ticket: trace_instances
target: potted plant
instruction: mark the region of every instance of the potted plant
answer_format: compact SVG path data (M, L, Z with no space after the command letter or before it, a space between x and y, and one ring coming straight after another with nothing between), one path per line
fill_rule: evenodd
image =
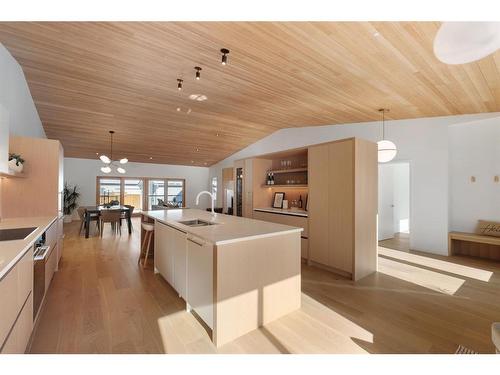
M21 156L21 155L13 153L9 153L9 157L8 168L14 172L19 173L21 173L23 169L23 164L25 161Z
M64 191L64 206L63 210L64 216L64 222L69 224L72 220L72 213L78 206L77 202L80 196L80 191L79 193L77 185L71 187L65 182Z

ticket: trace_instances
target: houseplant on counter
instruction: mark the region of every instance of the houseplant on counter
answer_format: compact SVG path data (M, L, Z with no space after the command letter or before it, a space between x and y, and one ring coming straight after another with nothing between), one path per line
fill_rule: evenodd
M8 166L9 170L10 170L16 173L21 173L23 170L23 164L25 161L21 156L21 155L13 153L9 153L9 157Z
M63 210L64 216L64 222L69 224L72 220L72 213L78 206L77 202L80 196L80 192L78 190L78 186L76 185L72 187L65 183L64 190L64 206Z

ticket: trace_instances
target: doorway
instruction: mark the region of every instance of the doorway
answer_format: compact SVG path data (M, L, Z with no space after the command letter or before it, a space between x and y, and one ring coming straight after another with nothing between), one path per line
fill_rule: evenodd
M379 164L378 173L378 234L379 246L385 247L397 250L406 251L410 251L410 234L411 236L410 223L410 162L396 162L394 163Z

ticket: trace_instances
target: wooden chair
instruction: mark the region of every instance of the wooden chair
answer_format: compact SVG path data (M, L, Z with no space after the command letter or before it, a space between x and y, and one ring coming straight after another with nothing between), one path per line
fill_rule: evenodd
M112 231L116 234L119 230L120 236L121 234L121 229L120 222L121 212L118 210L103 210L102 209L100 218L101 228L101 237L102 237L104 230L104 223L110 223Z
M143 263L143 269L146 265L149 254L151 239L154 232L154 224L150 223L147 223L143 222L142 225L142 229L145 230L145 234L143 242L141 246L141 250L139 255L138 264L140 264L140 261L143 253L145 253L145 255Z
M85 227L86 221L86 214L87 216L86 208L85 206L81 206L77 208L77 212L81 222L79 233L80 234ZM90 223L95 222L97 230L100 232L100 223L99 216L97 215L91 215L90 219Z
M125 211L121 213L120 222L120 227L122 224L122 220L126 220L130 217L131 218L135 207L130 205L125 205L123 206L128 208L128 211ZM131 228L133 228L132 223L131 224Z

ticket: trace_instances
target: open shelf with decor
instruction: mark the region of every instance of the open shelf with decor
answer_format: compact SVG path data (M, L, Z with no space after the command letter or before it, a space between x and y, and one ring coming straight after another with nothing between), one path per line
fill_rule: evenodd
M0 178L26 178L26 174L22 172L18 172L10 171L8 172L0 172Z

